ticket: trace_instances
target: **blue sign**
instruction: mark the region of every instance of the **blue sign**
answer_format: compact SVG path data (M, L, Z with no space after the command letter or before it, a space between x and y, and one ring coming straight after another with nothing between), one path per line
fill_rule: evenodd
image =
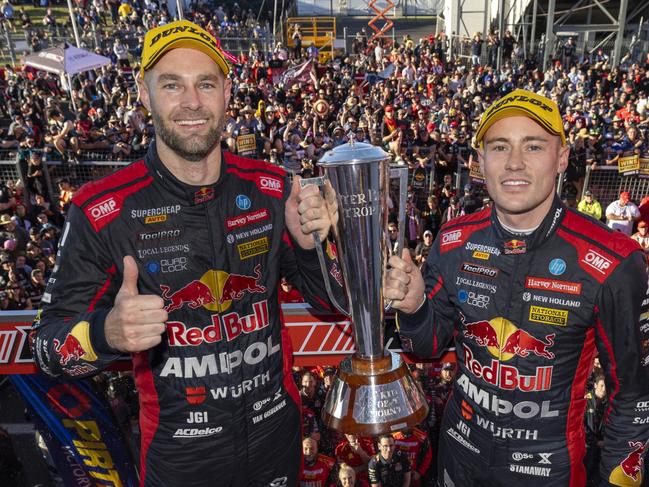
M458 297L460 301L460 302L464 303L467 302L468 298L468 292L465 290L460 290L458 293Z

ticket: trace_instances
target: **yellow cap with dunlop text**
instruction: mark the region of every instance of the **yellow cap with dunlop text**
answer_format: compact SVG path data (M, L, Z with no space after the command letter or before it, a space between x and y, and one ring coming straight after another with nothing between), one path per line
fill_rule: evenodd
M549 133L560 137L563 145L567 144L563 126L563 121L557 104L548 98L523 89L516 89L493 103L482 116L475 138L475 146L481 146L485 134L494 123L502 119L513 116L525 116L535 121Z
M176 48L186 48L199 50L210 57L220 68L226 77L230 71L230 67L216 39L208 32L196 24L185 20L180 20L149 30L145 35L142 55L141 74L150 69L169 51Z

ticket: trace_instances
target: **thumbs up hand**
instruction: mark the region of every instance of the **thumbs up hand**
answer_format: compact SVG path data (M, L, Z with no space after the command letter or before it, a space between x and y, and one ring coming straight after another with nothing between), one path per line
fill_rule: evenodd
M153 295L140 295L137 287L138 275L137 264L132 256L125 256L123 260L124 267L122 284L115 298L114 306L108 314L105 321L105 334L108 345L114 349L123 352L138 352L150 349L161 342L161 336L166 329L165 322L168 318L167 312L164 308L164 301L161 297Z

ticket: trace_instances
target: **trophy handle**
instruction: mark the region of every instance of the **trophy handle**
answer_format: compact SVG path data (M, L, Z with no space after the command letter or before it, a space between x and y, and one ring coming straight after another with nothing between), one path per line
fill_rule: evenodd
M402 250L404 247L406 219L405 221L407 201L407 188L408 168L400 166L392 166L390 169L390 179L399 179L399 223L397 241L396 255L401 256ZM393 300L389 300L384 309L386 312L390 310ZM387 242L386 246L389 250L389 236L385 235Z
M334 296L330 281L328 277L328 272L325 261L322 247L322 243L317 232L312 233L314 239L316 251L327 294L331 302L338 311L347 317L351 317L351 311L349 311L339 304ZM321 176L319 177L307 178L303 178L299 181L302 188L309 184L313 184L319 187L321 193L323 193L323 187L325 183L325 177Z

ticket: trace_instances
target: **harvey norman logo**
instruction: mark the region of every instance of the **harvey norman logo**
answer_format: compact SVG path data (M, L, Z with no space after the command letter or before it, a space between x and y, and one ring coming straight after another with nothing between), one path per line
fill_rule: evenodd
M578 295L581 295L582 283L542 278L529 276L526 279L525 287L529 289L534 289Z

